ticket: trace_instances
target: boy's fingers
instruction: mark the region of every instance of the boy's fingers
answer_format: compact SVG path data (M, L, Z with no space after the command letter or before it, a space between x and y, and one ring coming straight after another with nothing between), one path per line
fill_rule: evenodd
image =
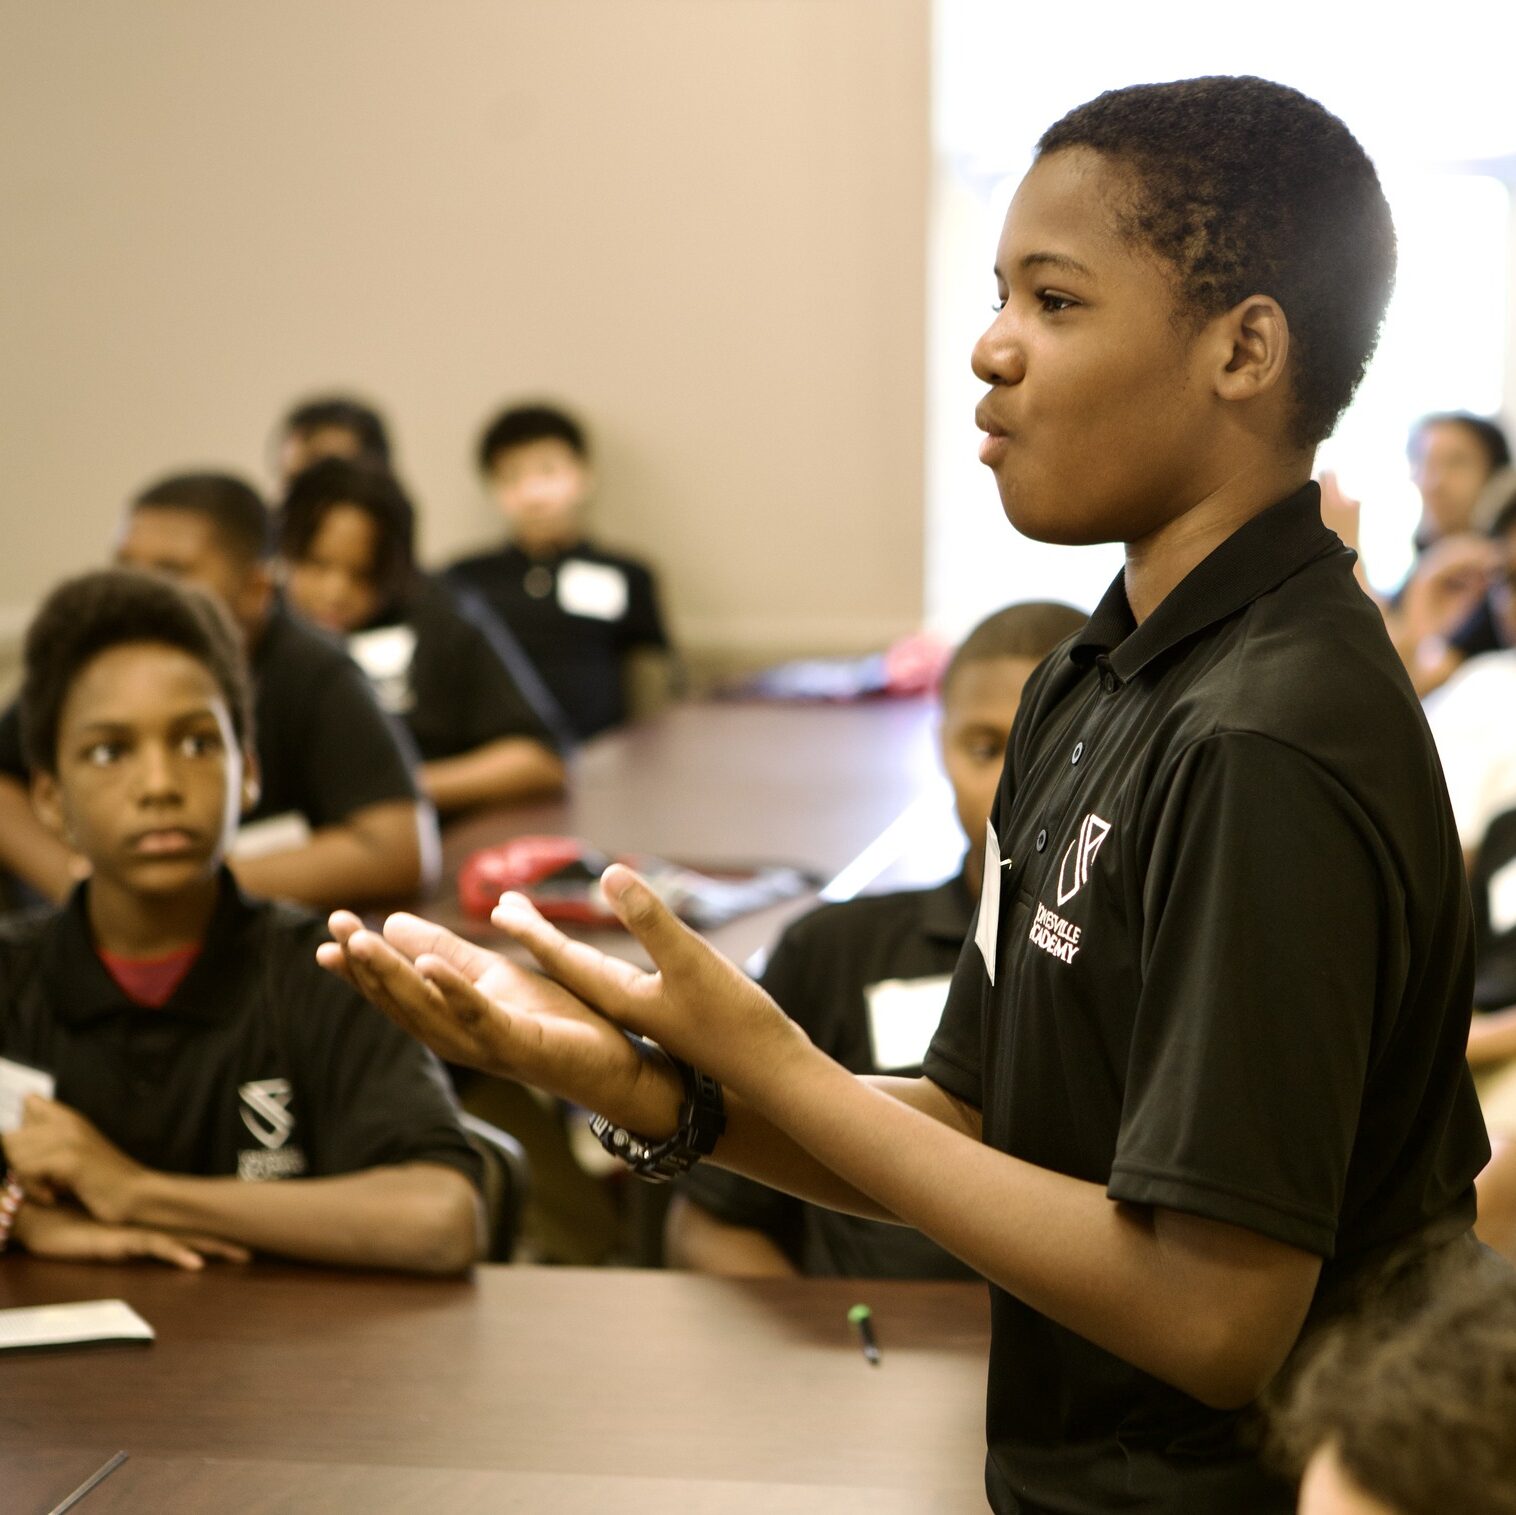
M126 1255L152 1258L189 1271L198 1271L204 1268L204 1259L193 1249L165 1234L154 1232L141 1232L127 1235Z
M502 897L491 917L493 923L532 953L544 972L582 1000L629 1026L640 1001L639 991L650 976L630 964L569 938L544 919L523 896L508 893Z
M711 949L699 935L678 918L639 874L620 864L608 868L602 878L602 890L618 917L644 948L664 976L692 971Z
M181 1238L184 1243L201 1255L235 1263L246 1263L251 1261L252 1253L248 1248L216 1237L192 1235Z
M465 940L436 923L403 912L390 915L383 925L383 938L412 961L425 954L444 959L461 973L474 978L498 962L496 955L481 947Z

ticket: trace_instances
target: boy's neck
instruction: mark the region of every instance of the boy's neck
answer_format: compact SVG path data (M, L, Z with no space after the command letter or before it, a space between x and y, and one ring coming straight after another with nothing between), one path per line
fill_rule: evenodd
M1232 476L1196 503L1140 541L1126 543L1125 590L1134 619L1140 625L1197 565L1248 521L1300 489L1310 478L1312 455Z
M512 543L530 558L543 558L564 555L583 545L585 538L582 530L576 527L566 531L537 537L516 533Z
M98 876L92 877L86 889L86 908L93 940L98 950L124 958L155 958L202 943L218 901L221 884L217 873L173 895L145 895L132 893Z

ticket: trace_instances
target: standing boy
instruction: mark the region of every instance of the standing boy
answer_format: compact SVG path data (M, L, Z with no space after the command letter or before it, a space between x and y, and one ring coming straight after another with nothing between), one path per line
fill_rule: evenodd
M585 536L584 516L595 484L588 443L580 423L562 411L542 404L507 409L490 423L479 444L479 466L509 533L509 541L499 549L458 561L448 570L451 578L481 596L519 641L581 740L626 720L629 708L627 686L636 671L634 653L667 654L669 648L652 571L639 560L605 551Z
M116 551L118 563L159 572L210 590L233 615L249 651L255 694L260 793L233 850L232 865L243 885L256 893L317 906L405 897L425 884L439 851L435 813L418 796L411 755L383 714L362 674L342 650L289 615L274 589L270 524L264 502L248 484L228 474L183 474L164 479L141 493L126 513ZM32 811L16 706L0 717L0 863L45 897L61 902L82 865Z
M52 1082L52 1097L28 1096L22 1124L2 1134L11 1179L25 1191L13 1238L38 1255L77 1258L147 1255L194 1267L202 1256L262 1251L327 1263L456 1272L475 1258L478 1214L475 1161L436 1060L311 964L321 925L304 913L246 898L221 863L241 810L257 796L246 677L234 629L207 595L119 569L72 580L53 593L28 631L21 709L38 810L91 869L62 910L3 923L0 936L0 1078Z
M964 942L971 931L984 868L986 830L1020 696L1037 665L1062 641L1085 625L1085 616L1067 605L1031 601L1005 608L978 624L958 647L941 678L940 752L968 847L960 874L933 888L866 896L817 909L785 930L759 982L821 1050L857 1075L918 1076ZM817 1207L708 1163L694 1169L670 1207L665 1237L670 1263L699 1271L742 1276L967 1277L967 1268L935 1243L908 1228Z
M1017 529L1055 543L1123 542L1127 561L1082 633L1040 668L1024 694L991 824L979 910L920 1080L858 1079L819 1053L756 986L669 915L628 869L609 869L603 888L660 969L648 975L564 939L514 896L495 915L574 995L404 916L379 936L340 914L321 959L453 1056L539 1082L607 1116L607 1142L661 1173L701 1155L812 1200L916 1226L992 1282L986 1489L999 1515L1223 1511L1286 1515L1293 1497L1263 1466L1251 1441L1250 1406L1294 1350L1308 1316L1334 1307L1393 1250L1468 1244L1476 1177L1489 1152L1464 1057L1472 966L1469 901L1447 796L1419 705L1347 552L1321 522L1311 466L1371 355L1393 278L1394 234L1373 166L1342 123L1297 91L1255 78L1211 78L1111 91L1048 130L1009 210L996 259L997 315L974 349L984 460Z

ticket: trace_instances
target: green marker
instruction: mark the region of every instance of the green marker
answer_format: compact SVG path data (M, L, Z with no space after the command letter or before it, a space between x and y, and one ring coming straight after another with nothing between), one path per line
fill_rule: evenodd
M848 1313L848 1319L857 1329L863 1354L868 1362L873 1366L880 1366L881 1356L872 1325L872 1311L868 1305L859 1303L851 1307Z

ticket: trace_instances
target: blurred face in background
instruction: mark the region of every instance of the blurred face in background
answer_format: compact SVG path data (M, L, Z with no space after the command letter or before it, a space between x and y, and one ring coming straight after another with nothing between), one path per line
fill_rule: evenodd
M1423 500L1423 535L1435 538L1469 530L1475 504L1492 471L1489 455L1479 436L1469 427L1457 422L1434 422L1421 429L1412 451L1412 478Z
M343 637L371 625L383 608L383 595L377 576L379 528L368 512L353 504L337 504L326 510L301 556L286 563L286 592L293 608L304 618Z
M329 457L356 459L364 455L362 440L345 426L325 426L306 431L287 432L280 443L276 463L281 490L286 490L295 476L314 463Z
M495 455L486 477L489 491L514 540L527 552L541 552L573 546L580 539L582 515L592 484L592 472L583 458L559 438L545 438L511 447Z
M212 519L193 510L146 505L133 508L126 517L116 548L115 561L120 566L158 572L207 590L223 603L251 643L255 641L266 619L273 588L268 565L241 555L226 544Z

